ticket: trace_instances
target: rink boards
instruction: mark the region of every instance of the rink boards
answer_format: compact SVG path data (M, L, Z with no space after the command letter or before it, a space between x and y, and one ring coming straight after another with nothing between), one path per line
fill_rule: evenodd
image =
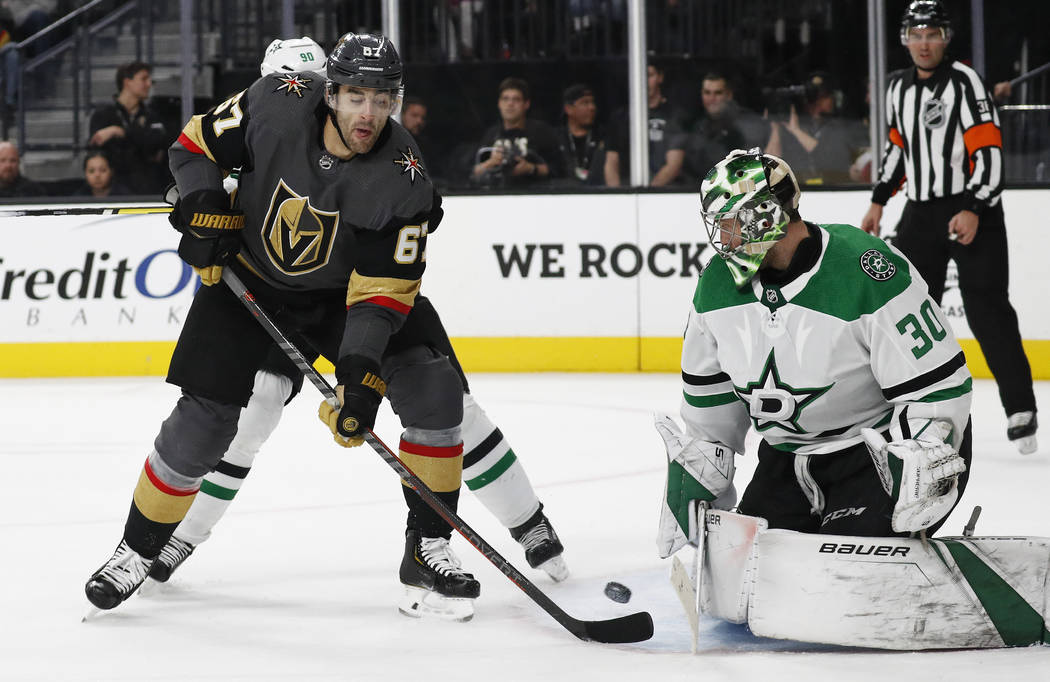
M435 302L467 370L478 371L678 371L683 329L700 265L712 256L700 222L696 194L617 194L447 197L445 221L429 241L423 291ZM0 377L163 375L197 283L175 252L178 236L161 213L124 215L4 217L6 239L0 251ZM1050 379L1050 320L1045 313L1050 277L1037 245L1050 190L1009 190L1004 196L1010 248L1011 300L1018 313L1026 349L1037 379ZM868 192L805 192L800 208L806 220L857 224L868 206ZM943 306L976 377L990 376L977 344L972 339L951 267ZM884 231L891 229L904 204L898 197L887 206Z

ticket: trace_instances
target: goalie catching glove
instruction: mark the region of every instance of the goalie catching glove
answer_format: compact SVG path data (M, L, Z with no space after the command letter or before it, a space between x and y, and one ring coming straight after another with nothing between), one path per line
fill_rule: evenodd
M386 384L378 375L379 369L378 364L362 357L352 356L339 360L335 373L339 381L336 391L341 407L332 406L328 401L322 401L318 413L319 418L332 432L337 443L344 447L355 447L364 443L364 434L373 428L380 403L386 391Z
M178 249L178 255L195 270L204 285L210 286L221 280L222 266L239 251L241 240L240 232L245 224L244 212L229 208L229 195L220 190L201 190L193 192L185 197L180 197L177 188L172 184L164 199L174 206L168 220L182 235Z
M924 530L942 519L950 512L958 498L958 476L966 470L965 462L951 445L945 442L950 437L952 429L947 422L937 420L929 422L918 438L889 442L878 432L868 427L860 431L870 452L884 489L895 502L891 520L892 529L897 532L915 532Z
M734 452L725 446L690 437L682 432L671 416L656 416L655 427L663 440L668 459L668 472L660 518L657 545L661 558L666 558L688 543L697 543L699 534L696 525L696 506L699 501L719 501L718 507L732 506L735 502L735 491L732 482L735 471Z

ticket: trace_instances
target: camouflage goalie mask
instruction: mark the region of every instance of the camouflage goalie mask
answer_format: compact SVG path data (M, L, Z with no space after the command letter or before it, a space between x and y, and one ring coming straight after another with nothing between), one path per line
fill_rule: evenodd
M784 235L787 224L798 217L799 187L788 164L778 157L761 153L757 147L747 151L735 150L710 170L701 184L701 214L711 245L723 259L730 261L729 268L736 285L741 288L755 275L767 251Z

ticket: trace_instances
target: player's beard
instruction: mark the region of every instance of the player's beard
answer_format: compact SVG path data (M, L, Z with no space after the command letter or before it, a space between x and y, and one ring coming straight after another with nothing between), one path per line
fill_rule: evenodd
M348 122L339 121L344 140L354 154L365 154L371 151L377 140L379 134L386 122L385 118L374 117L370 120L365 120L355 115L352 120ZM368 136L363 136L365 131L369 131Z

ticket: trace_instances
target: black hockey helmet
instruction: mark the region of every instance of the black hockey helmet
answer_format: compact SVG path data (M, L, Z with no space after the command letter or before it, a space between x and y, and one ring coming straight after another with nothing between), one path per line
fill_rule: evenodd
M951 40L952 32L950 18L940 0L912 0L902 16L900 34L902 44L907 45L909 30L913 28L923 27L940 28L945 43Z
M348 85L364 88L398 91L402 88L403 65L397 51L392 43L384 35L367 33L360 34L346 33L339 41L328 57L326 65L327 82L331 84Z

